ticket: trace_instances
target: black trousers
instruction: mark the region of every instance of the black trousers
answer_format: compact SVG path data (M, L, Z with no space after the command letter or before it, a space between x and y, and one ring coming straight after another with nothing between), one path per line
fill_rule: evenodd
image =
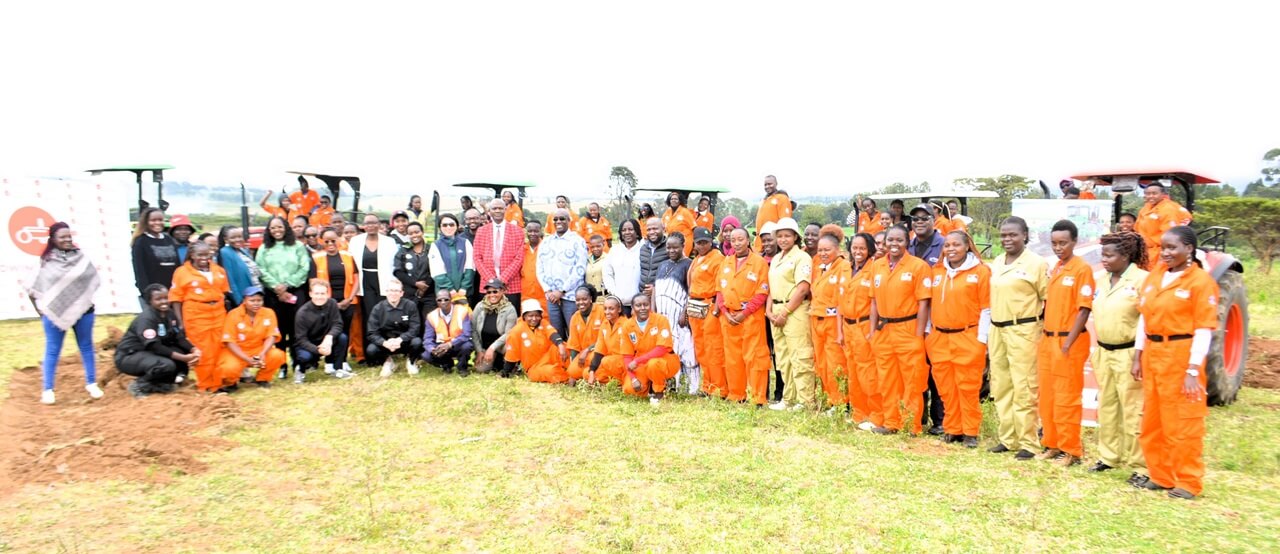
M422 357L430 364L446 370L454 369L456 364L456 369L461 372L466 372L472 353L472 347L470 343L467 343L460 347L456 345L452 346L446 353L440 356L436 356L429 352L425 352Z
M293 303L286 303L277 296L273 289L264 287L266 291L264 302L265 306L272 309L277 315L278 323L278 328L281 334L281 339L274 344L276 348L287 351L288 347L293 344L295 336L295 320L298 307L309 301L309 293L305 287L288 288L288 292L294 295L297 300Z
M782 401L785 388L785 383L780 370L774 369L773 371L774 391L772 401L777 402ZM767 345L769 352L772 366L776 368L776 360L774 356L774 340L772 334L772 326L766 319L765 324Z
M117 354L114 359L117 369L122 373L138 378L139 386L145 393L154 391L161 385L172 385L179 372L179 363L174 360L146 351L140 351L129 354ZM186 364L182 364L182 373L186 372Z
M421 358L423 348L423 344L421 338L413 338L410 343L402 343L401 348L397 351L393 353L374 341L377 340L372 337L367 337L365 350L366 358L366 362L370 365L377 365L385 362L389 356L402 354L408 356L411 361L415 361Z
M924 407L921 416L921 421L922 427L926 430L933 426L942 426L945 413L945 407L938 392L937 387L932 372L931 365L928 381L928 389L923 393Z

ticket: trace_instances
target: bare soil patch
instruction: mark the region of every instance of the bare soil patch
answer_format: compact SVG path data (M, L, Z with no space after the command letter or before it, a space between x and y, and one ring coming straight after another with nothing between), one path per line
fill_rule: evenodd
M0 408L0 495L8 494L25 485L89 480L105 478L165 482L177 475L204 471L207 465L197 459L203 453L233 444L217 434L243 416L233 397L196 392L189 379L176 393L134 399L125 388L134 378L118 373L111 359L122 332L111 327L108 338L98 344L98 380L106 395L102 399L92 400L84 389L84 374L77 354L65 356L59 364L55 386L58 403L46 406L39 402L42 383L39 366L16 369L10 381L10 396Z
M1250 387L1272 389L1280 389L1280 340L1267 339L1253 336L1250 340L1246 374L1244 378L1244 385Z

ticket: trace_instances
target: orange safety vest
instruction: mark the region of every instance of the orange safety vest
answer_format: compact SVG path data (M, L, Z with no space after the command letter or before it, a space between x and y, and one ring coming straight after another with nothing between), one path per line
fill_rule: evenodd
M469 319L471 315L471 310L467 307L462 305L452 306L450 321L444 321L443 316L438 308L427 315L428 323L434 328L437 343L445 343L453 340L461 336L463 332L463 321Z
M351 296L351 294L356 284L357 277L356 272L356 264L353 257L349 253L344 250L339 250L339 254L343 265L345 278L343 296L334 300L339 301ZM328 254L323 250L312 255L316 269L317 279L328 283L329 279L327 258ZM351 305L358 304L359 299L358 295Z

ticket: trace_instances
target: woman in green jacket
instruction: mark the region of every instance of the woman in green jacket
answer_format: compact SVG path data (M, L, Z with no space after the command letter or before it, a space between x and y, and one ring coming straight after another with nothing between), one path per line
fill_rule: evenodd
M278 216L269 221L262 245L256 254L255 261L261 272L261 281L267 291L265 304L277 314L281 338L275 345L285 352L293 343L295 313L299 305L308 301L309 296L305 286L312 262L304 245L299 241L286 221ZM279 378L286 378L287 366L281 369Z

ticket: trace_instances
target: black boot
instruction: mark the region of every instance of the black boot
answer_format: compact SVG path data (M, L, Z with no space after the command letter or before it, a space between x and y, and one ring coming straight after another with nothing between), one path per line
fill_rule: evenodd
M513 373L515 364L514 362L507 361L503 360L503 367L501 371L501 378L511 378Z
M470 373L466 359L460 359L457 361L458 367L457 372L460 377L467 377Z

